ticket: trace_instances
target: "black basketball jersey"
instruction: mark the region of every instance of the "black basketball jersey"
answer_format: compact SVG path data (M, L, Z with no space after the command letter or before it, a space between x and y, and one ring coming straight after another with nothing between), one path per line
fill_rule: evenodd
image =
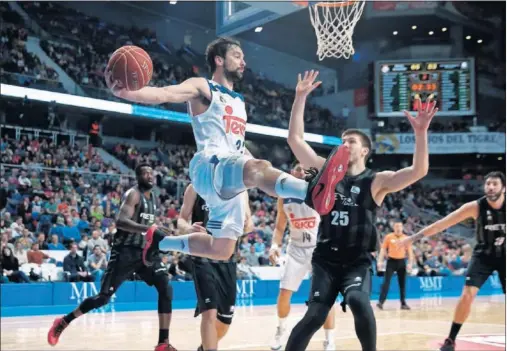
M355 176L345 176L343 180L339 182L335 190L335 204L332 210L328 215L322 216L320 225L316 251L327 252L331 251L337 253L332 255L331 259L341 260L344 257L337 257L347 253L351 254L376 251L378 247L378 238L376 228L376 211L378 207L373 198L371 192L371 185L375 177L376 173L369 169Z
M132 220L143 225L150 226L155 223L156 213L155 195L151 192L149 199L140 191L140 201L135 207L134 216L133 214ZM118 228L117 232L114 236L113 241L113 247L124 246L143 248L145 243L145 236L140 233L133 233L122 230ZM133 191L139 191L136 186Z
M197 222L201 222L203 223L203 227L206 227L206 225L208 221L209 210L204 200L197 193L197 197L192 210L191 222L193 223Z
M479 215L476 221L476 239L477 243L474 249L474 252L488 255L499 256L505 256L505 251L506 247L505 240L506 234L505 230L506 222L506 216L505 218L506 208L505 201L500 209L495 209L490 206L487 200L487 197L483 197L477 200L479 207Z

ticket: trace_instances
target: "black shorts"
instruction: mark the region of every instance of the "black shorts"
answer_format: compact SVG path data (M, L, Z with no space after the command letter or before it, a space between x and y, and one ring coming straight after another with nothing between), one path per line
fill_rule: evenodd
M126 280L134 273L135 273L145 282L150 286L154 285L157 280L169 282L167 268L163 266L160 258L155 258L151 267L144 266L142 259L142 248L128 247L113 247L107 267L101 283L101 294L112 295L120 286Z
M236 262L215 262L204 259L197 258L193 260L193 275L197 299L197 305L194 316L196 317L203 312L214 309L217 309L217 319L224 324L230 325L232 321L236 299Z
M505 288L506 272L505 264L506 260L505 256L503 257L497 257L480 254L474 254L470 262L466 275L465 285L481 288L491 274L496 270L500 280L504 294L506 290Z
M317 302L325 304L332 308L340 292L346 302L346 295L351 291L362 291L370 295L372 287L372 256L368 253L363 253L356 259L348 263L340 263L334 262L319 255L314 255L312 259L312 273L310 294L308 303Z

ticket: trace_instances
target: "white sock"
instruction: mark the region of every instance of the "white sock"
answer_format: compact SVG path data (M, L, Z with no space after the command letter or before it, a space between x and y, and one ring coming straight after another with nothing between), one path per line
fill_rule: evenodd
M294 198L302 200L305 200L307 194L308 184L305 180L299 179L293 176L286 173L282 173L277 179L275 185L275 191L278 196L282 198Z
M324 329L325 335L325 340L331 343L334 343L334 329Z
M278 327L282 328L280 329L284 329L286 328L287 318L287 317L283 318L278 318Z
M189 248L189 235L183 235L181 236L176 236L172 237L166 236L163 240L159 242L159 250L166 251L175 251L185 253L190 253Z

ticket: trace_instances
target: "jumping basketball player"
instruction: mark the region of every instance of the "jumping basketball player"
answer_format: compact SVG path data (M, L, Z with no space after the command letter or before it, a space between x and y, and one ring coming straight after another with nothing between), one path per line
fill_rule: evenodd
M366 161L372 149L371 139L359 130L347 130L342 133L342 141L350 155L346 177L334 189L337 200L330 214L321 217L318 240L312 259L312 281L307 313L292 331L285 350L305 350L312 336L323 324L339 293L343 295L345 305L349 306L354 317L356 333L364 351L376 351L376 323L370 302L372 266L372 253L378 249L378 239L376 228L375 211L381 204L387 194L402 190L425 176L428 172L429 162L427 139L427 131L430 123L436 112L435 103L430 103L431 95L424 106L420 102L416 119L408 111L404 111L414 130L415 138L415 150L412 166L396 171L374 172L366 167ZM288 144L299 161L306 166L319 169L326 162L303 140L304 128L304 109L307 96L318 84L314 82L319 72L305 72L303 79L299 75L289 128Z
M159 246L163 251L176 251L213 259L226 260L233 254L238 236L242 235L245 216L244 200L237 195L250 188L259 188L270 195L284 198L311 199L314 207L320 214L328 214L334 203L333 189L344 176L343 170L348 161L348 154L343 147L334 151L329 157L318 176L310 183L273 168L269 161L254 159L245 147L245 136L247 115L243 96L233 90L234 83L242 78L245 67L244 55L238 41L230 39L220 38L210 43L206 51L206 58L212 73L212 80L201 78L191 78L180 84L161 88L153 87L145 87L137 91L129 91L120 87L121 83L112 81L110 67L106 71L106 82L116 96L139 103L149 104L178 103L187 102L191 118L194 135L198 150L190 162L189 173L195 190L204 199L210 210L209 214L208 229L212 234L196 233L181 236L165 238L161 235L154 235L155 227L146 233L146 253Z
M48 343L53 346L57 344L60 336L63 331L73 320L90 311L101 307L107 304L112 296L124 281L128 279L134 272L150 286L155 286L158 292L159 338L155 351L176 351L169 343L169 331L172 309L172 288L169 282L167 270L162 268L159 256L152 258L155 263L150 269L143 264L142 255L145 237L141 234L147 231L154 224L156 209L156 199L151 190L154 184L153 169L147 164L140 164L135 169L137 184L126 192L116 223L117 231L114 236L111 252L111 257L102 280L100 294L86 299L75 310L62 318L56 318L48 334ZM165 228L160 227L158 231L165 234L170 234Z
M195 317L202 313L201 326L201 332L202 344L197 351L210 350L217 350L219 341L226 335L233 318L236 299L236 263L234 255L228 260L220 261L197 257L192 257L194 282L198 301L195 313ZM190 184L185 191L183 203L178 220L178 226L181 234L196 232L206 232L205 227L208 221L208 209L203 199L198 195ZM244 192L240 195L246 203L246 214L245 233L253 230L250 208L248 202L248 193Z
M287 250L287 259L283 269L277 303L278 326L271 346L271 350L279 350L282 345L282 339L286 330L286 323L290 310L290 302L293 292L297 291L307 273L311 272L311 257L317 241L317 236L320 220L319 214L299 199L278 199L276 225L273 236L273 240L270 252L270 261L275 265L280 255L280 249L282 245L283 237L288 221L289 225L290 240ZM335 314L332 308L324 324L325 337L324 350L335 350L334 335ZM305 179L305 172L303 166L296 160L292 167L291 174L297 178Z
M455 311L454 318L449 335L440 349L442 351L455 351L455 340L461 327L468 317L474 299L481 287L492 273L496 270L499 276L504 294L506 290L506 246L505 242L506 234L505 176L503 173L496 171L486 174L484 188L485 196L476 201L469 202L440 220L420 231L416 234L403 240L400 244L408 246L412 243L424 237L428 237L442 232L448 228L462 222L467 219L472 218L476 221L476 239L477 243L474 249L473 256L466 275L465 286Z

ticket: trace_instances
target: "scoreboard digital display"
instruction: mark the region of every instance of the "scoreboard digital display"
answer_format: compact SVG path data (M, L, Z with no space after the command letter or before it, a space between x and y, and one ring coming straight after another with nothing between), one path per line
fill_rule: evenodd
M475 97L475 64L473 58L460 59L436 60L377 61L374 66L375 80L375 112L378 117L404 117L403 110L416 111L416 100L418 96L424 103L429 95L433 95L439 109L438 116L463 116L476 114Z

